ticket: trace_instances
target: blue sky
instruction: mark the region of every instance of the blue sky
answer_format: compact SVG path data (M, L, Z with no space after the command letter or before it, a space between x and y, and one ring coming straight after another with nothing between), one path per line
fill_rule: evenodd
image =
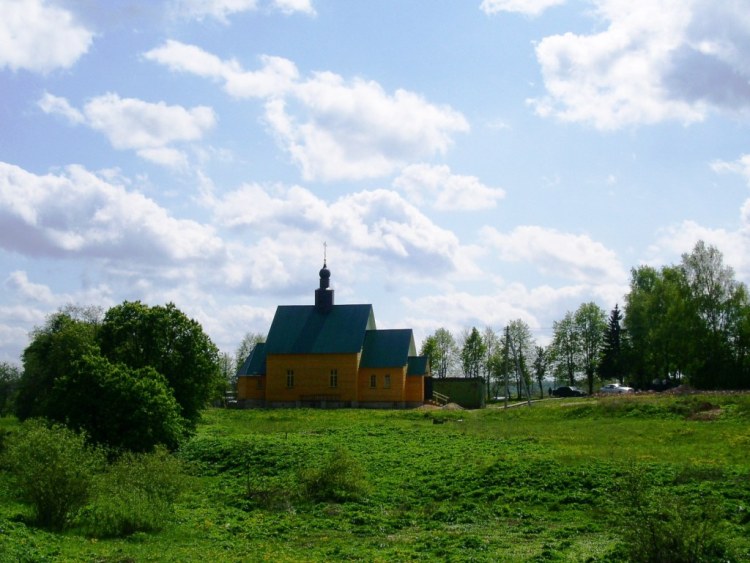
M418 341L442 325L457 334L469 327L501 329L509 320L524 319L542 345L550 339L552 323L584 302L594 301L607 311L624 299L632 266L674 264L701 239L718 247L740 281L750 280L750 6L746 0L475 0L467 3L426 0L176 0L170 1L0 0L0 356L0 360L17 362L31 329L64 304L111 306L126 300L174 304L198 321L222 350L232 354L246 331L266 332L277 304L311 303L326 241L337 303L373 303L380 328L414 327Z

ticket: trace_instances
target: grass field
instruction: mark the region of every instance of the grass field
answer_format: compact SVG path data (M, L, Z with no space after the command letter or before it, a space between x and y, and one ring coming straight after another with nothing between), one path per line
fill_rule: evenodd
M704 526L719 548L713 560L750 561L750 394L709 394L682 396L638 396L550 400L511 409L378 411L356 410L206 410L196 436L177 454L185 461L188 487L176 506L173 522L158 534L137 533L125 539L91 539L74 528L57 535L26 525L27 508L16 501L5 475L0 482L0 557L4 561L321 561L328 560L413 561L624 561L628 542L644 541L649 532L678 535ZM5 418L0 426L11 430L16 422Z

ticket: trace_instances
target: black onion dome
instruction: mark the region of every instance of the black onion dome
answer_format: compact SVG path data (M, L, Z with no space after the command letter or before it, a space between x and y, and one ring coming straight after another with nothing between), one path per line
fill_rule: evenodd
M324 263L324 267L320 270L319 274L320 278L329 279L331 275L330 271Z

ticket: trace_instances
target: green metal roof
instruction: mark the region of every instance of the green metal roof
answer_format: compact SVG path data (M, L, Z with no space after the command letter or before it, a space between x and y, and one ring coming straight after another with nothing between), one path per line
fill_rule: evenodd
M266 372L266 358L265 343L257 343L252 350L238 371L237 376L253 376L264 375Z
M427 356L410 356L408 359L408 364L407 375L428 375L428 360Z
M279 306L272 322L266 342L266 354L330 354L357 353L361 351L364 343L366 330L376 329L372 305L335 305L329 312L321 312L313 306L302 306Z
M415 351L412 329L392 329L390 330L370 330L366 332L360 367L365 368L398 367L406 366L409 355Z

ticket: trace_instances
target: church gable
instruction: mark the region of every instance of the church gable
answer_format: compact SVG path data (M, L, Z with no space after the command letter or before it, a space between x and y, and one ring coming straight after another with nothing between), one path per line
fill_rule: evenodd
M409 356L414 354L415 348L412 329L393 329L391 330L367 330L365 338L360 367L364 369L392 367L403 367L407 365Z
M376 327L372 305L336 305L326 312L322 312L313 306L278 306L266 343L266 351L267 355L310 354L339 354L360 353L364 344L366 330Z

